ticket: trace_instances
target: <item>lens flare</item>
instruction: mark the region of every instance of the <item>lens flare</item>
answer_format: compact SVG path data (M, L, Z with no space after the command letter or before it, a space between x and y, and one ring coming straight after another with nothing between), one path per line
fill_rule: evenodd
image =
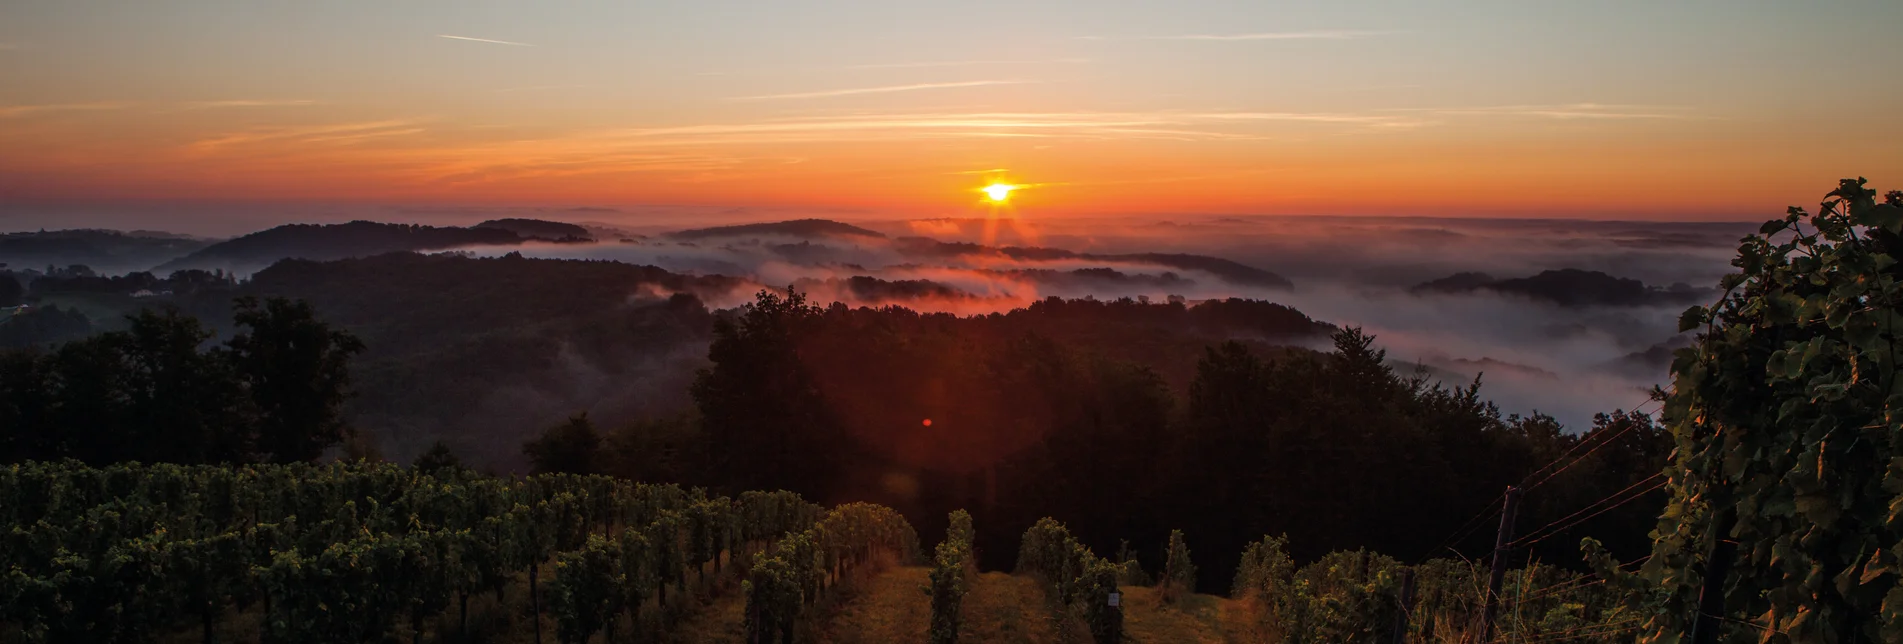
M1007 200L1011 192L1017 189L1017 186L1000 183L994 183L987 186L982 189L991 201L996 202L1003 202Z

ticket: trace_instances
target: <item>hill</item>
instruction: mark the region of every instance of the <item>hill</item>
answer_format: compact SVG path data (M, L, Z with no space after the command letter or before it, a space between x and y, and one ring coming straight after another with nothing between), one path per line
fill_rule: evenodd
M1492 292L1515 295L1568 307L1613 306L1683 305L1707 299L1714 294L1708 289L1696 289L1678 283L1668 288L1649 287L1640 280L1616 277L1603 272L1567 268L1543 271L1530 277L1497 279L1483 273L1465 272L1418 284L1409 290L1415 294Z
M138 231L130 233L106 230L80 229L0 234L0 264L17 270L38 269L51 265L62 266L85 265L100 273L112 274L144 270L209 246L213 241L165 233Z
M1211 273L1235 285L1279 289L1293 288L1293 284L1287 278L1269 271L1226 259L1200 255L1173 253L1098 254L1043 247L992 247L970 243L944 242L924 237L908 237L897 239L897 246L904 252L943 257L982 255L999 255L1019 260L1040 261L1078 260L1146 264Z
M276 227L212 245L157 267L161 273L184 269L223 270L244 273L254 271L283 259L330 260L371 256L400 251L432 251L479 245L517 245L526 240L514 231L498 228L435 227L431 226L354 221L349 223L330 225L294 224Z
M804 219L778 222L747 224L676 231L665 235L674 239L692 240L727 237L738 237L772 235L806 238L856 237L884 239L886 235L871 230L835 221L819 219Z
M536 239L561 242L582 241L593 241L596 237L589 228L579 225L552 221L517 218L505 218L485 221L473 227L506 230L512 232L525 239Z

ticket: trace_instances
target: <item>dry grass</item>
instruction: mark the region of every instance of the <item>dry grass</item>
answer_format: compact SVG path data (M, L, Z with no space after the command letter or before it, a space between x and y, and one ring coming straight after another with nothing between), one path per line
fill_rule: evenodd
M1123 596L1125 641L1135 644L1170 643L1217 644L1248 641L1239 627L1245 621L1234 601L1210 595L1192 594L1183 595L1173 604L1163 604L1155 588L1126 587L1121 589Z
M1067 630L1052 614L1047 605L1045 593L1038 582L1027 577L1018 577L999 572L990 572L973 577L970 591L963 599L960 640L966 642L1021 644L1057 644L1067 641L1061 634Z
M929 567L910 566L891 568L876 576L858 583L850 593L841 597L837 611L827 622L815 630L815 641L849 644L921 644L925 642L930 619L930 597L923 591L929 583Z

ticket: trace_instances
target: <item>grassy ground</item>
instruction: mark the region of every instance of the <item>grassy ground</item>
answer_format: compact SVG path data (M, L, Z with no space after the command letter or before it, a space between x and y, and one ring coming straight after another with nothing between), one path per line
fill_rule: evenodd
M666 634L663 641L673 644L743 644L745 640L745 594L736 591L724 594L688 619L684 620L671 632Z
M893 567L849 581L826 605L814 607L812 627L801 631L799 642L854 644L925 644L930 620L927 567ZM960 642L993 644L1089 644L1090 638L1077 618L1061 618L1050 610L1043 587L1031 578L992 572L973 577L962 607ZM1126 642L1134 644L1249 642L1245 618L1236 602L1208 595L1189 595L1173 605L1163 605L1153 588L1123 588ZM618 630L622 641L663 642L667 644L743 644L745 600L732 566L726 575L710 576L705 587L696 586L687 596L671 592L666 610L682 616L676 627L660 633L653 621L663 609L652 602L643 607L643 633L632 638L634 627L622 618ZM483 644L526 644L535 641L525 577L509 586L501 603L489 592L470 598L470 638L459 637L454 606L440 617L426 621L422 642ZM261 608L255 605L242 612L230 611L218 622L217 642L257 642ZM195 628L160 635L163 644L197 644L203 635ZM541 642L556 643L553 620L544 614ZM412 641L407 627L398 627L396 635L402 642ZM553 574L546 565L541 569L543 589ZM607 642L601 634L593 642Z
M1066 631L1066 625L1060 624L1047 607L1045 594L1038 582L1027 577L1018 577L999 572L983 573L973 579L970 590L965 597L962 606L960 640L970 642L1021 644L1055 644L1066 641L1059 633Z
M1182 597L1174 604L1163 604L1155 588L1122 588L1124 613L1125 641L1135 644L1166 643L1185 643L1214 644L1249 641L1244 635L1244 619L1234 601L1215 596L1195 594Z
M924 590L928 584L930 567L911 566L891 568L857 586L850 597L841 603L835 615L815 632L815 641L832 642L843 644L921 644L925 642L930 618L930 599Z

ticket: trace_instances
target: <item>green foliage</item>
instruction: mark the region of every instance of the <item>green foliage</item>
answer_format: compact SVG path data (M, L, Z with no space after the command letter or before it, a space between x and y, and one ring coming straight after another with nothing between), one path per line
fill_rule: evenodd
M1700 330L1698 345L1678 352L1673 365L1674 386L1662 409L1677 449L1666 473L1671 500L1658 520L1652 555L1625 585L1637 589L1631 606L1647 613L1644 642L1675 642L1691 627L1714 539L1735 540L1739 551L1724 584L1726 640L1780 642L1882 642L1903 640L1903 587L1897 580L1903 557L1903 392L1897 376L1899 318L1903 316L1903 237L1903 195L1892 192L1882 204L1861 180L1844 180L1813 215L1795 207L1742 241L1723 298L1710 308L1694 307L1681 318L1681 330ZM1596 552L1602 570L1613 575L1610 559Z
M830 581L864 567L876 567L892 560L903 562L917 559L918 542L915 531L898 513L886 507L865 503L849 503L832 509L809 529L785 536L770 550L756 553L743 587L747 598L746 627L749 641L760 642L780 641L791 644L795 628L806 608L822 600Z
M489 479L456 468L427 473L388 464L207 466L125 465L93 469L78 463L29 463L0 467L0 558L10 569L0 582L0 619L32 642L146 642L181 628L209 629L226 608L264 604L262 627L265 642L383 642L408 622L411 632L469 594L493 589L553 558L556 568L549 601L564 640L579 641L614 624L662 588L741 544L810 528L817 509L789 493L750 493L737 500L712 498L671 485L644 485L595 476L547 475L518 479Z
M1262 540L1249 544L1243 553L1230 593L1231 598L1241 602L1254 619L1250 625L1255 637L1263 641L1284 642L1302 632L1303 607L1294 582L1295 564L1286 552L1286 537L1265 536Z
M1119 593L1118 578L1123 567L1097 557L1085 546L1074 538L1063 524L1047 517L1040 520L1024 533L1017 562L1017 573L1037 576L1044 581L1054 604L1062 613L1080 615L1097 644L1114 644L1122 641L1123 608L1109 605L1111 596Z
M1116 561L1121 570L1119 574L1119 584L1126 586L1148 586L1155 583L1143 569L1134 549L1130 545L1127 540L1120 540Z
M931 612L929 640L933 644L954 644L958 641L962 600L968 589L967 577L975 571L972 551L974 534L970 515L962 509L951 513L946 540L937 546L927 594L931 597Z
M1171 530L1166 553L1163 575L1160 581L1159 593L1164 603L1173 603L1183 595L1195 593L1196 569L1190 558L1190 553L1181 530Z

